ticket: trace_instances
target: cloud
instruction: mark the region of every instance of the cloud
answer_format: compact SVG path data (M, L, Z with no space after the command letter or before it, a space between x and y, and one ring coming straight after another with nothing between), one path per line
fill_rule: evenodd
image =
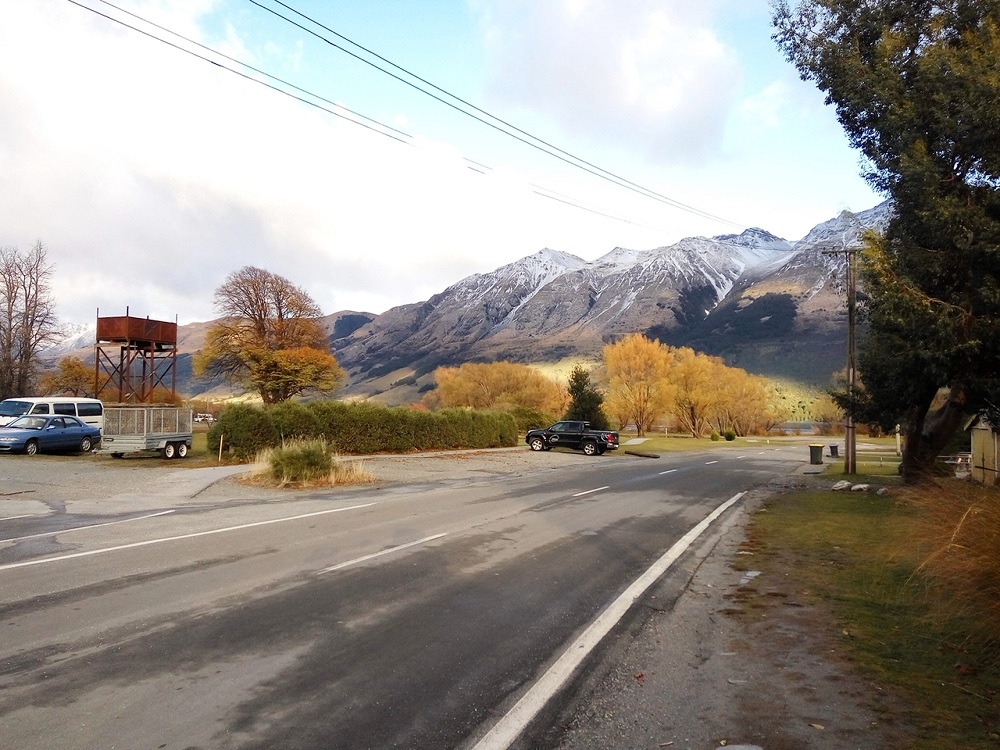
M492 58L490 93L503 106L514 105L548 114L566 132L600 142L613 138L625 147L642 152L663 163L689 163L706 159L721 142L728 113L736 106L742 71L737 55L722 42L710 26L714 3L692 3L688 0L637 0L626 3L608 0L485 0L477 4Z

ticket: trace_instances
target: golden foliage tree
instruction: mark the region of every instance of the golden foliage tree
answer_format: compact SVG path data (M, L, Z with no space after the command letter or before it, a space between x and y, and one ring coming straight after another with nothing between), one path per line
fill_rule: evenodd
M604 347L603 356L609 383L605 402L607 410L618 419L621 427L634 422L639 436L643 436L657 420L671 409L675 394L675 388L671 381L672 360L669 348L658 341L652 341L640 334L630 334L619 341Z
M76 397L94 397L95 377L94 368L84 363L79 357L68 356L61 359L58 363L56 371L42 375L39 385L40 392L44 394L64 394L68 393Z
M716 412L717 406L723 389L718 379L723 367L721 360L696 352L689 348L678 348L673 350L672 379L676 388L676 394L673 404L672 412L680 427L694 437L701 437L711 430L711 421Z
M222 377L234 384L259 393L264 403L277 403L307 392L331 393L341 385L346 376L329 350L323 328L319 323L320 309L307 293L283 277L255 267L247 266L229 275L215 293L215 309L223 318L206 333L206 346L193 361L196 374Z
M565 412L569 402L569 395L565 387L534 368L526 365L507 362L467 363L457 367L440 367L435 372L436 387L435 398L441 407L460 407L508 409L523 407L538 410L547 414L560 415Z

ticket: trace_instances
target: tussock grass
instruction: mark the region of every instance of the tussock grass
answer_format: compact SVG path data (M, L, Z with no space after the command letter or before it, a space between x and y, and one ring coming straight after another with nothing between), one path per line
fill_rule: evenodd
M947 603L949 618L957 618L967 626L966 640L968 647L975 650L982 659L1000 665L1000 491L970 482L952 482L912 491L905 497L918 510L921 521L915 528L914 543L924 556L913 575L925 578L942 601Z
M368 472L361 461L340 461L335 458L326 442L322 440L302 440L288 442L280 447L266 449L258 453L249 477L251 483L259 485L305 488L363 484L376 481L375 477Z
M915 726L912 742L902 747L920 750L996 748L1000 742L1000 567L1000 494L952 479L915 494L896 489L887 497L852 492L794 491L773 498L748 526L747 550L753 552L753 565L765 572L760 580L781 581L798 600L829 612L829 637L877 684L903 699L903 713L882 719ZM879 477L861 477L857 480L879 482Z

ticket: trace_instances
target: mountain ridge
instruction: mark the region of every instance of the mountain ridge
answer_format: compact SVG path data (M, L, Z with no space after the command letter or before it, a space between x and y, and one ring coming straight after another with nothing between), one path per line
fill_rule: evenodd
M617 247L590 262L569 253L546 248L489 272L472 274L427 299L394 307L381 314L342 311L323 317L333 353L350 376L343 395L401 403L418 400L420 391L432 386L432 373L437 366L503 359L528 363L598 360L605 345L635 331L674 346L691 346L758 374L793 377L815 383L828 381L846 350L845 289L846 249L857 246L865 229L883 230L892 214L888 202L854 215L847 212L815 226L801 239L792 243L756 226L737 234L685 238L671 245L645 250ZM180 326L178 352L189 356L202 345L209 322ZM53 347L48 356L62 353Z

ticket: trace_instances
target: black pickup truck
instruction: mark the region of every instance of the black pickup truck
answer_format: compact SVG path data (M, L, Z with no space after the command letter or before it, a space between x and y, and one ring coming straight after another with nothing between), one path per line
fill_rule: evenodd
M547 428L529 430L526 435L526 442L533 451L549 450L554 447L561 446L582 450L587 455L601 455L607 450L616 450L619 446L619 436L617 432L606 430L591 430L589 422L577 421L560 421Z

